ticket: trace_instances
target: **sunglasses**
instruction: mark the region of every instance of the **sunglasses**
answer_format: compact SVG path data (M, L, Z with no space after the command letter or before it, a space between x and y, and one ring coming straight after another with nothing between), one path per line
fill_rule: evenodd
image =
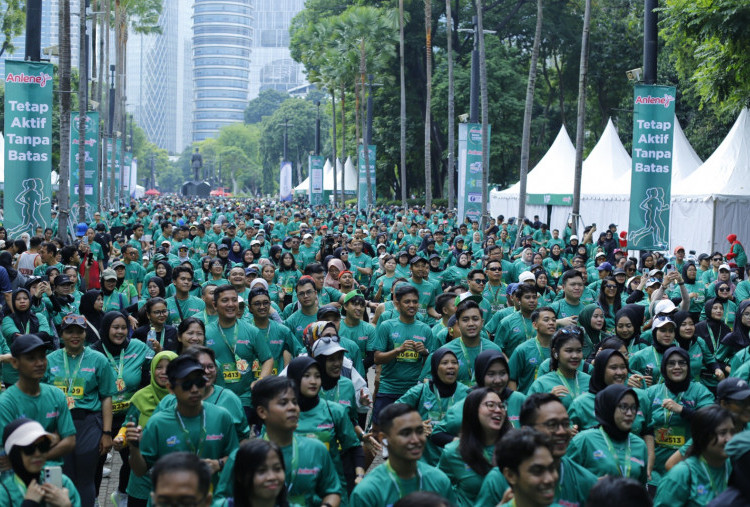
M84 317L80 315L71 314L64 316L62 322L67 325L77 325L85 328L86 321Z
M48 452L51 447L51 443L49 439L46 438L42 440L20 448L24 454L28 456L32 456L37 450L43 454Z
M207 381L203 376L185 380L179 384L184 391L190 391L194 386L200 389L204 388L207 384Z

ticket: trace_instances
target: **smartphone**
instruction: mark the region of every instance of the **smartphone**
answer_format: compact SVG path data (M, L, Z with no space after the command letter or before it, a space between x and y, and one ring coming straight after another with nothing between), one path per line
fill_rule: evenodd
M653 373L653 367L651 366L646 366L644 369L644 375L647 376L652 377Z
M89 243L89 241L87 236L84 236L81 241L83 243L81 244L88 245Z
M43 482L46 484L51 484L59 488L62 488L62 468L59 466L48 466L44 468Z

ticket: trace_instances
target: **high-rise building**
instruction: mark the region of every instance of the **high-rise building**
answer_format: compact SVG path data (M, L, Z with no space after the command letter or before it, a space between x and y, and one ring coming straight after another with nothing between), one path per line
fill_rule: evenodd
M287 91L305 84L306 80L303 71L303 66L292 60L289 50L289 30L292 18L304 8L304 0L254 0L254 30L253 45L250 68L250 80L249 99L256 98L261 90L268 89L274 89L280 91Z
M253 23L253 0L195 0L193 18L193 91L194 95L193 124L193 141L200 141L215 136L221 127L243 121L244 113L249 97L248 93L249 89Z
M161 34L143 35L131 33L128 44L128 62L127 83L128 108L151 142L171 153L180 153L191 141L191 116L192 80L185 77L191 75L191 21L192 9L191 2L183 0L165 0L159 20Z

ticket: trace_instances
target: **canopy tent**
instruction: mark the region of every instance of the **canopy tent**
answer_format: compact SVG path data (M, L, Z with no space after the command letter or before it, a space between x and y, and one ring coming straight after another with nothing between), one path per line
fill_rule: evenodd
M349 157L343 166L346 168L345 179L346 185L345 194L349 194L354 195L356 190L357 180L357 171ZM323 172L323 184L324 196L332 196L334 183L333 170L333 166L327 158L324 165ZM295 194L309 194L310 181L309 176L293 189ZM341 161L337 159L337 172L336 177L337 189L340 193L342 186L342 174L343 174Z

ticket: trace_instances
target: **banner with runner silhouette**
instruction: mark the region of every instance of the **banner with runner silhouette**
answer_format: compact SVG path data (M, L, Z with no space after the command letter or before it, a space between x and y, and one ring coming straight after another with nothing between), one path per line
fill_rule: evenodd
M87 223L93 221L93 213L97 208L99 195L99 174L98 170L99 154L99 112L87 112L86 119L86 126L84 136L79 135L79 112L71 112L71 137L70 160L70 199L71 207L76 222L78 217L79 197L79 149L80 139L84 137L85 171L84 183L85 187L85 214Z
M6 60L4 112L5 156L4 217L3 225L7 230L7 236L15 238L25 231L33 235L37 226L44 228L52 225L50 216L52 153L52 111L53 89L53 64Z
M635 250L663 250L669 248L669 222L673 149L673 141L676 88L667 86L637 85L634 94L634 116L628 248Z

